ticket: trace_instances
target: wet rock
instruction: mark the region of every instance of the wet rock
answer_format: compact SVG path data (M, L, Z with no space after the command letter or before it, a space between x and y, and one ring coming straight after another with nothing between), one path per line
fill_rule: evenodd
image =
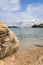
M0 22L0 58L2 58L9 55L13 53L16 53L17 49L18 51L19 44L18 40L16 36L7 26L7 25L2 22Z

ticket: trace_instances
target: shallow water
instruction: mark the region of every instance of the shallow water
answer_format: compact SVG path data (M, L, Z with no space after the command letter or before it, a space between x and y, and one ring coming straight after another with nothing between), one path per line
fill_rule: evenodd
M10 28L13 32L14 30L14 32L18 38L20 42L21 45L25 47L26 46L28 46L32 44L38 44L43 45L43 28Z

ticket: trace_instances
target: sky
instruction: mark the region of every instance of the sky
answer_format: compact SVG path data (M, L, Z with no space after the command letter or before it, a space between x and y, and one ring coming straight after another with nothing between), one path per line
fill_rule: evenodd
M2 21L6 23L8 24L6 25L15 25L15 23L23 22L24 26L25 24L26 23L30 24L30 25L34 23L35 24L43 23L43 0L0 0L0 21Z

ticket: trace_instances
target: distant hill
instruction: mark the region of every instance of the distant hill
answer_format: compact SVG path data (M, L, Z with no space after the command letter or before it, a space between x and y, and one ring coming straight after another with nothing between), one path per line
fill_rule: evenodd
M8 26L8 28L19 28L16 26Z
M31 27L33 28L43 28L43 22L42 24L36 25L36 24Z
M26 25L23 24L23 25L21 25L21 26L19 25L19 26L8 26L8 28L20 28L23 27L23 28L29 28L29 25L26 24ZM38 25L37 24L35 24L31 26L30 27L32 27L32 28L43 28L43 23ZM24 26L23 25L24 25Z

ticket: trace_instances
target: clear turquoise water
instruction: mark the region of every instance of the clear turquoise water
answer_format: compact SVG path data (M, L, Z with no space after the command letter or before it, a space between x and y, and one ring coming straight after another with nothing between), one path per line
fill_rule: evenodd
M21 45L22 43L22 47L24 44L26 46L27 44L27 46L31 44L39 44L43 45L43 28L10 28L13 32L14 30L14 32L18 38L20 42Z

